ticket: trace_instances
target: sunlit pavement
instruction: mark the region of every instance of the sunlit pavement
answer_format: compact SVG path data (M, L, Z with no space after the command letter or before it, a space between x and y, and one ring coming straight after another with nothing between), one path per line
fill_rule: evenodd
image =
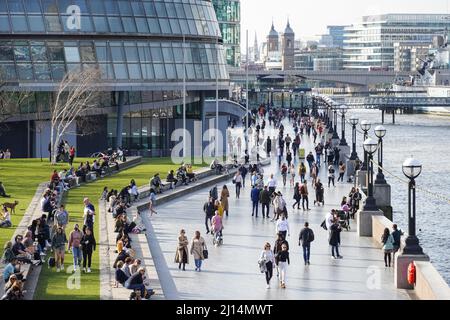
M311 211L293 210L293 191L288 182L284 188L278 171L275 158L273 158L272 165L264 168L265 182L271 172L277 174L278 186L288 204L290 231L289 241L291 263L288 267L286 289L280 289L275 269L270 289L266 289L265 276L260 273L257 262L265 242L275 243L275 223L263 218L260 206L258 218L251 216L250 186L249 175L246 180L246 188L242 190L240 199L236 199L233 185L230 180L227 184L230 191L230 213L228 218L224 218L224 244L219 247L212 246L212 236L205 233L203 205L208 196L209 188L158 207L158 214L151 217L151 226L146 227L154 232L150 238L153 257L160 254L165 258L157 266L160 277L172 277L161 281L167 297L183 299L313 299L408 299L407 292L394 289L393 268L384 268L383 253L370 238L359 238L356 233L356 225L351 221L352 230L341 232L341 243L340 252L342 260L331 259L331 250L328 244L327 232L320 227L326 213L333 208L337 208L343 196L348 194L351 187L348 183L336 183L336 187L327 188L325 166L321 167L320 176L325 188L325 207L313 206L314 191L309 182L309 197ZM186 271L180 271L174 260L179 232L182 228L186 230L190 243L196 229L200 231L207 243L209 251L209 258L203 262L202 271L196 273L192 254ZM311 247L311 265L305 267L301 249L298 245L298 234L307 220L315 233L315 239ZM313 147L312 142L305 135L302 139L302 146L308 153ZM292 127L285 125L288 133L293 136ZM218 185L219 193L222 185ZM296 181L300 181L297 174Z

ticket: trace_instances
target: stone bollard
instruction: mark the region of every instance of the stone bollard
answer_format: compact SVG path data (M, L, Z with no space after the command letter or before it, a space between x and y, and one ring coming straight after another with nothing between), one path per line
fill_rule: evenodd
M382 211L381 210L369 211L365 211L361 209L357 211L356 216L357 230L358 236L363 237L372 237L372 217L375 216L382 216L384 215ZM364 207L363 205L362 208Z
M394 268L394 283L397 289L414 289L414 285L409 284L407 279L408 277L408 268L409 264L413 261L430 261L429 255L423 254L415 255L413 254L400 254L396 254L394 260L395 261Z

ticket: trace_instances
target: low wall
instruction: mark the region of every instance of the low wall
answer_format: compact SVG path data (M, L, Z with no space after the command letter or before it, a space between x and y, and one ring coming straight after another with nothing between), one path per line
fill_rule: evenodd
M450 288L439 273L430 262L420 261L415 262L416 270L416 284L414 289L416 297L421 300L450 300Z
M393 231L393 222L388 219L384 216L372 216L372 233L373 241L379 245L381 247L382 245L381 238L384 232L384 229L388 227L391 232Z

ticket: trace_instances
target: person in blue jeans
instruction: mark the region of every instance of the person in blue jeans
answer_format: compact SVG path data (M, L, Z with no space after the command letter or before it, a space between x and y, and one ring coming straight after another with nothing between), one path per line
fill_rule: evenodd
M79 225L75 223L74 229L70 234L69 238L68 249L69 251L72 250L74 266L74 271L76 271L77 270L77 266L81 264L82 259L81 242L83 235L79 229Z
M260 190L256 187L258 186L254 185L251 191L252 209L252 216L254 216L255 215L255 211L256 209L256 217L258 217L259 198Z
M332 224L330 228L329 243L331 245L332 249L332 258L335 259L342 259L342 257L339 253L339 249L338 248L340 244L340 236L341 228L338 222L338 219L334 219L334 223Z
M299 245L301 245L303 249L303 256L305 264L305 265L309 265L310 263L310 246L312 241L314 241L314 234L313 230L309 228L309 223L305 221L304 227L301 231L299 235Z
M145 297L145 293L146 289L144 284L145 276L145 268L141 267L140 267L137 272L136 272L125 282L125 286L127 289L134 290L140 290L141 296L143 298ZM154 292L153 289L148 289L148 290L151 296Z

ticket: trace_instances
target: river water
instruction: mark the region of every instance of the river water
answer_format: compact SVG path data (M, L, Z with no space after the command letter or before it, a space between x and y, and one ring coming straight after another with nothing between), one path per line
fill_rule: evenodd
M407 180L402 171L402 164L405 159L412 155L422 163L423 167L421 175L416 179L417 186L450 199L450 117L446 117L420 114L410 115L402 115L396 114L396 124L392 124L392 115L386 115L384 125L387 130L383 146L384 151L383 166L393 174ZM433 264L446 281L450 284L450 204L444 200L439 200L417 189L416 225L417 233L425 253L429 255ZM387 182L391 185L392 191L393 220L403 230L408 231L407 208L407 185L395 178L385 174ZM368 120L372 122L370 137L375 138L373 130L376 124L381 124L381 112L373 110L350 110L349 115L354 115L361 120ZM357 133L357 150L359 157L363 159L362 142L362 134ZM351 128L347 126L346 137L347 141L351 146ZM340 135L340 124L338 128Z

